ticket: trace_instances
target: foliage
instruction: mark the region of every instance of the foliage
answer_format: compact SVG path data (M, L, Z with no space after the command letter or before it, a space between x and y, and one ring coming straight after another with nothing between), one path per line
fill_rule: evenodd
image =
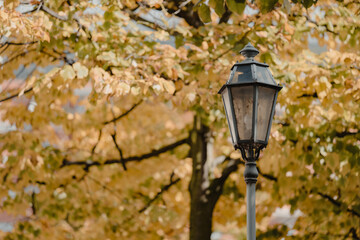
M240 154L233 151L221 101L216 92L226 80L233 62L242 59L237 52L249 41L261 51L259 59L268 63L275 77L284 87L279 96L279 102L268 148L264 151L259 162L261 173L257 187L257 211L258 237L266 239L279 239L289 234L285 226L269 226L269 218L276 207L290 205L292 210L300 209L303 213L294 226L293 239L358 239L360 235L360 186L359 180L360 148L359 133L360 111L360 77L359 73L360 5L357 1L256 1L226 0L194 1L130 0L108 1L34 1L5 1L0 10L0 42L1 120L15 127L1 134L2 165L0 170L2 210L21 219L12 233L6 234L6 239L188 239L189 198L187 191L192 169L188 138L194 115L200 115L212 131L210 180L220 179L227 163L216 164L216 156L238 159ZM238 171L230 175L214 213L214 230L230 232L242 239L246 229L243 169L241 163ZM308 47L314 41L327 50L320 52ZM28 12L19 14L19 5L28 7ZM148 18L158 9L158 19Z

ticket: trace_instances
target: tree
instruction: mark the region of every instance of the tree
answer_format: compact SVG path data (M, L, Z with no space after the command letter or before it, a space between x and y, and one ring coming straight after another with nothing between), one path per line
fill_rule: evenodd
M2 167L0 171L2 182L2 209L19 217L15 231L6 235L5 239L188 239L209 239L212 229L231 232L241 238L245 230L243 163L228 141L229 134L220 98L215 93L225 81L232 63L241 59L237 52L249 41L261 51L260 59L268 63L275 77L284 87L279 96L279 104L269 144L260 159L259 170L257 218L259 239L278 239L287 235L289 228L268 225L269 217L276 208L288 204L292 210L300 209L303 214L292 231L295 239L358 239L360 235L359 162L359 63L360 5L355 1L234 1L73 1L5 1L0 10L0 43L1 119L11 127L1 135ZM326 49L322 52L308 45L313 41ZM189 185L190 195L185 194Z

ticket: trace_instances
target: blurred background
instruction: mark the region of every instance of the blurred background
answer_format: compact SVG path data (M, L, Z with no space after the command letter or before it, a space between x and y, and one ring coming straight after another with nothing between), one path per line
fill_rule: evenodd
M283 87L279 95L268 146L261 154L258 164L259 176L256 188L257 239L360 239L360 137L359 133L360 111L360 16L360 3L356 0L254 0L143 0L91 1L69 0L0 0L0 183L0 236L4 239L163 239L246 239L246 214L244 164L240 153L233 148L221 99L217 93L228 78L233 64L244 59L238 52L249 42L259 50L258 61L267 63L275 78Z

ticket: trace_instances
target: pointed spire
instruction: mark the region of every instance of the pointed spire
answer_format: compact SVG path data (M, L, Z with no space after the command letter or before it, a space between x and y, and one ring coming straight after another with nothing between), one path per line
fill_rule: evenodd
M252 58L259 54L259 51L249 42L240 52L241 54L247 58Z

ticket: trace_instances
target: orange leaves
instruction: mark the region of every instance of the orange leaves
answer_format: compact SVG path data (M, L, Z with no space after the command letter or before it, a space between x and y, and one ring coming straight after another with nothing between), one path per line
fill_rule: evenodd
M74 79L76 75L74 69L69 65L65 65L65 67L60 71L60 75L65 81L72 80Z
M83 66L81 63L77 62L72 66L75 71L77 76L79 79L84 78L88 76L88 71L87 67Z
M313 85L320 99L322 99L327 96L327 95L330 91L331 87L332 87L328 80L325 76L321 76L319 80L317 81L315 81Z
M18 42L24 42L33 40L37 40L50 42L50 36L48 32L52 27L52 23L50 22L48 17L43 17L44 13L40 13L36 16L30 19L27 15L23 15L15 10L11 10L8 8L0 8L0 21L2 25L0 28L0 35L10 38L17 39Z

